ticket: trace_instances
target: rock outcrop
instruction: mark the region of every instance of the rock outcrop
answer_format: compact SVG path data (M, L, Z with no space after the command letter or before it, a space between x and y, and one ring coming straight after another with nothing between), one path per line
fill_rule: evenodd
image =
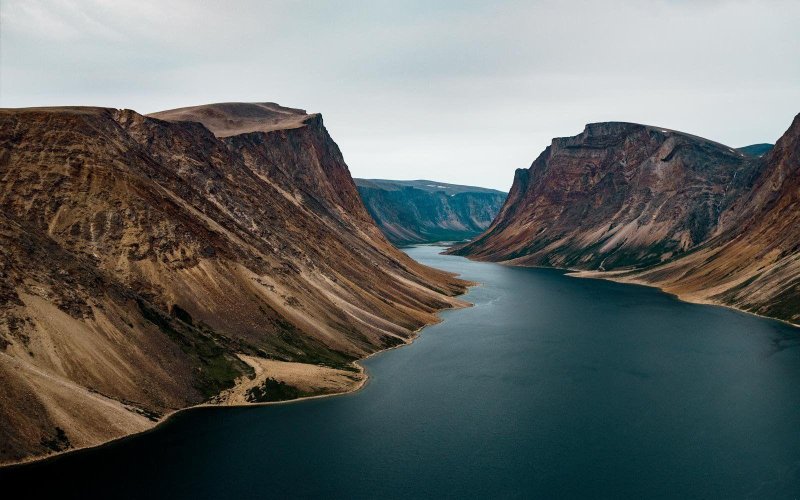
M620 278L656 285L687 300L724 304L761 315L782 319L800 325L800 114L795 117L791 126L770 151L762 157L759 172L750 189L736 200L730 207L728 217L730 221L719 234L707 241L693 252L674 261L639 272L628 273Z
M606 270L655 264L689 251L726 225L726 214L733 202L749 189L760 165L757 160L726 146L675 131L629 123L600 123L587 125L583 133L573 137L554 139L528 170L518 170L507 201L490 228L477 239L458 250L460 254L523 265L547 265L556 267Z
M398 245L444 241L462 241L478 235L490 225L503 203L507 194L496 190L476 187L456 185L427 180L401 181L370 179L355 179L360 194L369 213L390 241Z
M508 199L490 228L473 242L454 248L451 252L476 258L520 265L538 265L605 272L599 276L655 285L689 300L724 304L765 315L797 322L800 317L799 265L800 225L797 200L800 183L798 155L798 119L772 149L764 155L750 154L698 137L661 128L627 123L590 124L579 136L555 139L527 170L518 170Z
M147 428L171 411L210 400L260 369L242 360L263 358L270 369L291 364L295 380L298 364L319 365L359 378L352 362L376 351L407 342L421 326L436 321L435 311L461 304L454 296L463 292L467 283L419 264L394 248L383 236L366 211L339 150L324 128L321 116L275 105L235 103L188 108L143 116L133 111L99 108L0 109L0 421L0 463L98 443ZM288 380L279 372L263 376L284 389Z

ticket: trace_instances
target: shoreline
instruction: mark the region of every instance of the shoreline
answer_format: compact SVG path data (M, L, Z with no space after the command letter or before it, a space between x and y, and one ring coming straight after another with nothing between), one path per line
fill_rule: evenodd
M93 445L75 448L43 456L27 458L19 461L0 464L0 472L60 460L75 454L86 453L123 442L156 431L161 427L169 423L177 416L186 412L210 409L237 408L251 408L298 403L310 400L355 394L365 388L370 382L369 371L361 363L373 357L413 344L421 335L425 328L441 323L444 319L440 315L444 312L473 307L472 303L463 301L463 305L456 303L449 307L436 311L436 320L425 324L412 331L409 337L400 344L376 351L351 362L350 365L358 369L358 374L363 377L350 388L336 392L304 396L288 400L245 403L222 404L205 402L173 410L167 413L150 427L142 431L124 435L114 439ZM540 265L530 266L478 260L466 257L472 261L498 264L510 267L544 269L560 271L572 278L595 279L630 285L641 286L657 290L684 303L724 308L767 320L776 321L791 327L800 328L800 324L751 312L729 305L707 300L689 298L666 290L659 285L625 277L618 276L622 272L583 270ZM468 294L471 288L481 286L481 283L465 280L469 282L464 293L453 297L460 297ZM249 379L244 379L229 390L245 384Z
M462 305L456 304L436 311L436 321L425 324L412 331L410 336L403 343L373 352L349 363L358 369L358 373L364 377L351 388L344 391L305 396L286 400L248 403L218 404L205 402L173 410L165 414L150 427L142 431L124 435L98 444L70 449L46 455L27 458L14 462L0 463L0 472L42 464L63 459L72 455L91 452L154 432L171 421L174 417L185 412L212 409L239 408L252 408L276 405L299 403L310 400L355 394L367 386L370 378L368 371L361 363L377 355L408 346L420 337L424 329L442 322L441 313L447 311L453 311L466 308L473 307L472 303L467 302ZM452 298L460 297L467 294L471 288L481 285L466 279L467 283L465 292ZM245 385L244 380L235 385Z
M800 328L800 323L794 323L788 320L767 316L750 311L745 310L735 306L707 299L693 299L686 295L672 292L657 284L639 280L621 277L615 277L614 272L564 269L567 276L586 279L600 279L617 283L642 286L657 289L663 293L685 303L691 304L725 308L730 310L768 320L779 322L795 328Z
M800 323L794 323L790 321L774 317L768 316L745 310L735 306L719 302L706 299L693 299L684 295L668 291L663 287L657 284L630 278L618 277L616 276L626 271L606 271L586 270L538 265L530 265L510 264L503 262L498 262L475 259L466 255L465 258L478 262L493 263L510 267L514 267L534 269L548 269L564 271L565 275L573 278L590 279L596 279L631 285L643 286L649 288L653 288L682 302L690 304L701 305L724 308L763 319L779 322L795 328L800 328Z

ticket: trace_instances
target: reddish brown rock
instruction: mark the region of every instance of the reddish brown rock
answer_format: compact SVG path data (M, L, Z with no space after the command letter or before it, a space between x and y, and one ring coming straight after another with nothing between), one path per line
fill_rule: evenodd
M659 286L689 300L730 305L757 313L797 322L800 318L800 211L797 206L800 189L800 126L798 118L770 152L758 157L694 136L655 127L624 123L589 124L579 136L555 139L527 170L518 170L507 201L490 228L471 243L454 248L451 252L479 259L522 265L541 265L592 271L615 271L601 276Z
M690 250L709 238L722 225L725 212L741 193L748 189L758 168L757 160L725 146L680 132L629 123L599 123L587 125L583 133L573 137L555 139L527 170L518 170L508 200L490 228L476 240L456 251L464 255L525 265L542 265L586 269L612 269L658 263Z
M800 324L800 114L772 150L762 157L760 173L753 183L752 189L740 196L732 205L727 214L729 222L723 231L690 254L673 262L637 273L633 273L627 278L657 285L689 300L726 304L759 314L782 319Z
M419 265L387 242L365 211L339 149L327 133L320 116L271 104L223 104L156 114L166 120L142 116L132 111L97 108L0 109L0 421L0 462L18 460L68 447L87 446L144 429L165 413L207 400L252 371L237 354L289 362L350 369L350 362L378 350L408 341L419 327L436 320L435 311L460 303L452 297L464 291L465 283L445 273Z

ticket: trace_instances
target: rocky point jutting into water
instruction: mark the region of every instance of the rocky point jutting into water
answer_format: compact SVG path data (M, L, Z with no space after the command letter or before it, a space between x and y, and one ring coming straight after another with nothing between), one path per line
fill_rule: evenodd
M401 181L373 179L354 179L360 194L369 213L390 241L396 244L407 244L465 240L478 235L488 227L502 206L506 193L491 189L450 184L427 180Z
M454 296L464 291L466 282L416 263L388 243L366 212L339 150L324 128L321 116L272 104L229 103L180 109L143 116L131 110L80 107L0 109L0 420L0 462L9 462L98 443L149 428L167 412L208 401L223 403L281 399L346 390L361 384L363 376L351 362L379 350L407 342L421 326L436 321L435 311L461 304Z
M451 250L463 256L521 265L541 265L603 272L599 276L655 285L689 300L731 305L751 312L797 322L800 317L800 152L800 114L773 148L758 147L753 155L702 138L662 128L626 123L588 124L584 132L574 137L554 139L529 169L518 169L509 197L490 228L472 242Z

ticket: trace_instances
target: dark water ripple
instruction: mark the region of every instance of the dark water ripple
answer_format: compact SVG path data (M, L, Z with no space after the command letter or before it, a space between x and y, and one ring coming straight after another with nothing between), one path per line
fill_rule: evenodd
M357 394L273 407L198 410L183 413L156 431L107 447L31 466L0 471L0 483L7 493L16 484L65 496L135 498L262 498L279 497L388 498L454 497L629 498L797 498L800 493L800 332L793 327L722 308L685 304L653 289L566 277L560 271L510 268L437 255L438 248L420 247L408 250L416 259L484 283L467 295L476 307L444 313L445 322L427 329L414 345L371 358L365 363L372 377L367 387Z

